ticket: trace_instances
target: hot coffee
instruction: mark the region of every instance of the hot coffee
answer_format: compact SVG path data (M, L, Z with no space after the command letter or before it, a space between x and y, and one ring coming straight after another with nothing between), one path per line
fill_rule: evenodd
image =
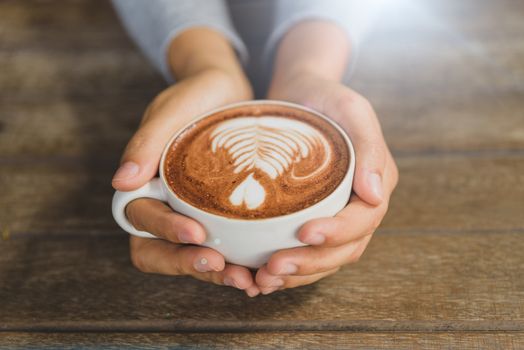
M348 171L350 156L345 139L331 123L308 111L278 104L259 104L237 107L217 112L196 122L181 132L168 149L164 161L164 176L169 186L180 199L202 210L225 217L245 219L260 219L284 215L299 211L321 201L337 188Z

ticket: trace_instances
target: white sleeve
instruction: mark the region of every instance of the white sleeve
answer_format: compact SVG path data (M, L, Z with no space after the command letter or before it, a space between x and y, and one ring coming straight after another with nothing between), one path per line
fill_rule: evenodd
M112 0L113 5L129 34L152 63L162 74L167 81L173 82L174 80L167 63L167 52L170 42L179 34L187 28L201 26L210 28L222 34L229 40L236 51L242 63L246 66L248 58L248 53L245 45L231 23L227 7L223 0Z
M351 42L352 49L351 70L354 66L358 50L359 43L364 35L369 29L378 12L378 5L379 1L347 0L277 0L275 5L274 22L274 27L267 40L263 53L263 60L267 65L274 57L275 53L282 38L286 33L290 29L300 21L311 19L318 19L330 21L338 25L343 28Z

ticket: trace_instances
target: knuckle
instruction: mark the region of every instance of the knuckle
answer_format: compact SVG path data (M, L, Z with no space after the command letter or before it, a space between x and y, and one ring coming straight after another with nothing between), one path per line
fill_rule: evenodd
M389 209L389 201L384 201L380 208L380 215L381 221L387 213Z
M349 263L353 264L358 262L360 259L362 255L362 252L359 250L358 249L355 253L351 254L349 261Z
M381 216L376 216L376 217L372 219L371 226L369 232L375 232L381 224L383 215L379 215Z
M353 109L355 105L355 98L352 93L346 92L346 91L343 93L338 95L335 100L334 104L335 110L340 111L349 111Z
M132 249L130 255L131 261L134 267L138 270L142 272L147 273L148 271L144 260L142 256L136 249Z
M355 106L356 107L367 111L372 110L373 110L373 108L369 100L362 96L362 95L355 93L354 92L353 102Z
M283 285L278 288L278 290L281 290L294 288L299 287L306 284L303 277L298 277L300 278L292 278L294 279L287 278L283 278Z
M358 93L351 90L347 90L337 98L337 107L342 108L346 110L367 110L365 111L372 110L371 103L364 97Z
M148 136L146 132L143 129L136 132L129 142L126 148L126 155L132 155L138 152L147 147L147 146L150 141L151 137Z
M126 216L130 223L138 230L144 230L144 228L140 219L140 215L138 214L137 205L136 201L132 201L126 206L125 210Z
M327 253L323 253L321 254L317 254L317 257L313 259L308 259L307 263L297 264L298 269L298 273L304 275L310 274L314 274L323 271L325 271L328 267L330 259L327 258Z
M185 271L180 260L180 256L176 257L172 258L174 259L170 259L170 266L171 274L176 276L181 275L185 275L189 274L189 273Z
M270 257L266 265L266 267L263 271L273 275L275 275L279 273L282 266L282 263L286 260L286 256L289 256L286 251L277 251Z
M392 161L392 167L391 165L393 176L393 187L394 189L397 185L399 181L399 171L398 167L394 161Z
M176 86L174 85L160 92L149 105L144 113L144 118L143 116L142 124L143 124L155 117L166 105L169 101L173 99L175 95Z
M260 269L256 274L254 280L255 278L255 283L260 286L266 285L264 284L265 280L262 274Z
M170 214L162 215L156 222L157 227L156 231L158 231L157 234L163 237L168 240L173 241L178 240L178 233L179 231L177 226Z
M371 157L374 159L380 159L384 157L385 155L385 148L384 144L381 140L377 139L370 139L366 141L365 140L364 146L370 158Z
M187 219L184 218L184 219L179 222L181 223L173 223L172 230L176 232L183 231L193 235L200 229L199 224L191 220Z

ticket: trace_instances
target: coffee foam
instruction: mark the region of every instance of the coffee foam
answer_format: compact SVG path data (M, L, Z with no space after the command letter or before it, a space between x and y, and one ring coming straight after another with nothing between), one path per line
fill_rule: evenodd
M287 118L268 116L255 117L251 116L232 119L220 123L213 131L210 136L212 153L216 153L218 149L222 148L226 150L233 161L234 173L248 172L250 173L233 191L229 199L230 203L237 206L245 204L248 209L255 209L263 205L266 195L266 190L253 176L256 169L262 171L272 179L276 179L289 169L294 164L306 158L321 147L325 155L323 161L310 173L303 176L296 176L293 170L290 175L297 180L303 180L314 176L325 168L332 159L330 147L324 136L316 129L304 122Z
M349 153L344 138L330 123L308 112L281 105L257 105L219 112L204 119L187 128L176 139L167 152L164 164L164 175L171 189L183 200L203 210L227 217L254 219L283 215L303 209L323 199L337 187L347 172L349 161Z

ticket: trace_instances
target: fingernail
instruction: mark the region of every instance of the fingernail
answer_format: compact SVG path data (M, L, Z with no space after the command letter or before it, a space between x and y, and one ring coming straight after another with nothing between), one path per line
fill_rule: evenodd
M284 264L279 273L279 275L288 275L295 274L298 270L298 266L292 263L287 263L285 264Z
M268 285L268 287L272 288L276 288L281 287L284 283L283 279L277 278L269 282Z
M279 288L277 287L269 287L260 291L264 295L270 294L271 293L277 290Z
M382 180L380 175L376 173L370 173L368 177L368 181L372 191L376 197L377 197L382 200L383 198Z
M225 277L223 281L224 285L236 288L239 288L237 284L236 283L233 278L229 277Z
M256 286L252 286L246 289L245 290L246 294L251 298L256 296L261 293L260 292L260 291Z
M320 245L324 243L325 241L325 236L319 233L311 233L302 240L302 242L311 245Z
M132 178L137 175L139 171L139 165L133 162L126 162L120 166L113 177L113 181L120 181Z
M200 243L196 241L191 233L187 232L180 232L178 235L179 241L182 243L193 244L197 244Z
M213 270L214 269L210 267L206 258L202 258L200 259L194 263L194 269L200 272L208 272Z

